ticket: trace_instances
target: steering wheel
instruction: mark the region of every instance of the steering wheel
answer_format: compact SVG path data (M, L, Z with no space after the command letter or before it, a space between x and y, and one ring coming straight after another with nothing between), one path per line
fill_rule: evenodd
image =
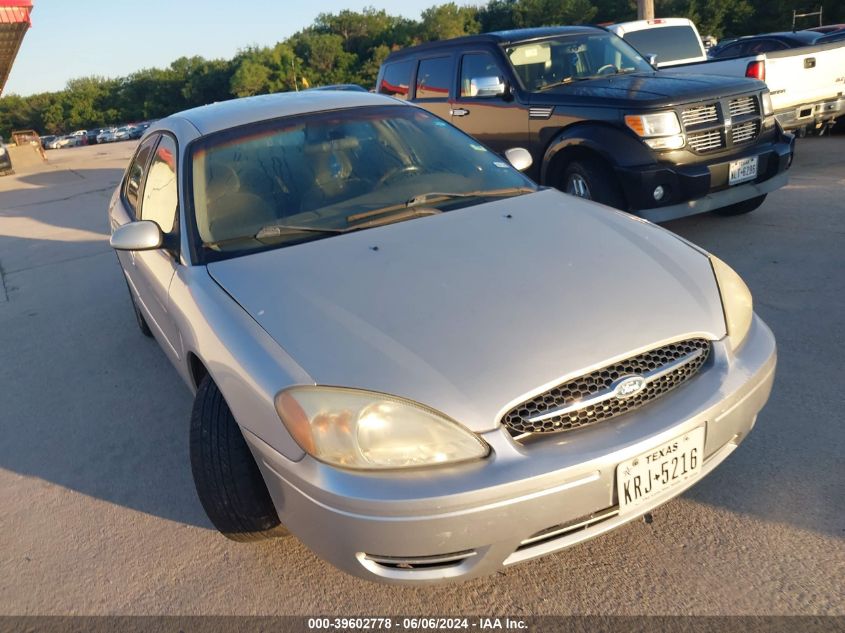
M614 74L618 72L617 67L613 64L606 64L598 69L596 75L610 74Z
M376 182L376 187L382 186L394 179L400 176L414 173L420 171L419 167L415 165L400 165L390 170Z

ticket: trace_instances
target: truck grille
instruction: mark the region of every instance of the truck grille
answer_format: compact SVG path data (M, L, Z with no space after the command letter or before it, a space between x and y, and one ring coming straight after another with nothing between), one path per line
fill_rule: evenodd
M723 147L723 137L721 131L717 130L712 130L705 132L690 134L688 137L688 143L693 150L700 153L716 150Z
M751 120L734 126L732 129L732 141L735 145L745 143L752 141L756 138L758 131L758 122L755 120Z
M731 117L735 117L750 114L758 114L757 101L754 96L747 96L731 100L729 104L729 110Z
M710 104L687 109L682 112L682 121L685 128L701 124L717 121L719 117L715 104Z
M696 375L708 358L711 344L705 339L696 338L669 344L607 366L554 387L516 406L503 416L502 423L511 435L520 439L529 434L566 431L590 425L638 408L674 389ZM616 387L620 380L633 376L641 376L645 383L639 392L629 396L616 396Z

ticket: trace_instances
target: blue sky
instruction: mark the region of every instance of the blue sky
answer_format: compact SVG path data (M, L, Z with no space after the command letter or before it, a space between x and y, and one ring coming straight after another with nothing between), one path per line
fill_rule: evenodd
M246 0L240 1L202 0L33 0L32 26L25 37L4 92L24 95L63 89L70 78L93 75L111 77L122 76L142 68L167 66L177 57L199 55L209 58L232 57L239 49L252 45L274 44L313 22L319 13L336 13L343 9L360 10L367 6L412 18L418 18L422 10L444 0L405 0L398 2L371 0Z

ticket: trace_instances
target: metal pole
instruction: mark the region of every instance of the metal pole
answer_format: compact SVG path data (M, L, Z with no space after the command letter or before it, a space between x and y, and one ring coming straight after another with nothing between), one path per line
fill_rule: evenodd
M637 0L638 10L638 19L643 20L654 20L654 0Z

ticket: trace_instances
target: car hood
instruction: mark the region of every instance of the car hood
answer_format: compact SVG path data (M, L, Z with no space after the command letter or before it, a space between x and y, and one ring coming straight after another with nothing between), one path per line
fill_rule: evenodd
M718 289L707 257L672 234L636 218L551 190L209 264L209 273L319 384L348 386L394 394L429 405L479 432L495 428L500 415L534 391L667 342L693 336L722 338L725 328Z
M764 89L765 85L757 80L747 78L675 73L670 70L661 70L656 72L621 74L567 84L531 95L532 105L552 105L568 103L574 98L604 99L607 106L622 107L640 106L651 107L664 107L705 100L719 99L730 95Z

